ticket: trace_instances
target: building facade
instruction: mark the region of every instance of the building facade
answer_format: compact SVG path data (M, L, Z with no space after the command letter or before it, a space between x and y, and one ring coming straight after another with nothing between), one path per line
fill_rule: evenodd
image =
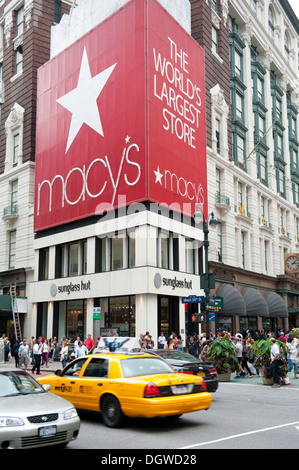
M224 298L224 310L218 317L218 326L233 330L255 328L265 328L273 330L298 326L298 273L286 271L285 260L292 253L298 253L298 221L299 215L298 192L298 20L287 1L268 1L250 0L242 2L226 1L199 2L192 0L192 34L205 50L207 85L206 89L207 115L209 209L214 211L219 223L217 237L213 241L216 256L211 255L210 270L216 273L216 295Z
M1 204L0 233L1 252L0 257L0 330L12 338L14 333L11 298L11 286L19 299L18 306L22 334L32 334L26 327L30 319L32 305L28 299L30 295L30 283L34 278L33 222L34 206L36 114L37 69L50 58L50 42L51 26L60 21L62 14L70 11L73 1L25 0L1 0L0 5L0 82L1 86L0 121L0 182Z

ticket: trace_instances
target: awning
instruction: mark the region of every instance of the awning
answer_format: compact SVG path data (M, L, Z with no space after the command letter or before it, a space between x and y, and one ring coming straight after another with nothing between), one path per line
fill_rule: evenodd
M243 298L240 292L230 284L221 284L217 290L216 297L223 297L223 307L222 311L217 315L222 316L232 316L236 315L241 316L246 316L246 306Z
M246 306L247 317L255 317L259 316L264 317L269 317L269 310L268 305L265 299L260 292L253 288L244 288L242 291L242 295L244 299Z
M287 318L288 316L288 310L281 296L274 292L269 292L271 291L264 293L264 297L267 303L270 317L280 317Z
M12 308L11 301L11 297L8 295L0 295L0 310L10 310L11 312Z

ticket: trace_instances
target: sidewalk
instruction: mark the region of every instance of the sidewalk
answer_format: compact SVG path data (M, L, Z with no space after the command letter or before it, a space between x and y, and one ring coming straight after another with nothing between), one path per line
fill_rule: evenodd
M48 363L48 367L42 365L40 369L41 375L39 376L31 372L32 368L32 365L28 366L27 372L36 378L48 375L53 374L54 371L58 369L63 369L60 361L56 361ZM235 373L231 374L231 379L229 383L237 384L250 385L259 385L264 386L262 380L261 376L254 375L251 379L249 377L238 379L234 379ZM281 387L287 388L291 387L294 388L299 389L299 379L294 379L294 373L292 372L288 375L291 383L290 385L284 385ZM10 358L10 360L4 364L0 362L0 369L16 370L15 366L15 362L14 358ZM220 386L222 382L219 382L219 386Z
M230 383L252 385L258 385L267 386L263 384L262 377L260 376L255 375L251 378L248 377L239 379L235 379L233 378L237 375L234 372L231 376L231 380ZM280 387L287 388L291 387L294 388L299 389L299 377L298 379L294 379L294 373L290 372L288 376L290 381L290 385L283 385Z
M27 372L31 375L37 378L40 377L52 374L55 370L59 369L63 369L62 368L61 362L57 361L53 361L55 362L48 362L48 367L44 366L43 364L40 368L41 375L40 376L35 374L36 373L32 373L32 364L28 365ZM24 370L24 366L22 366L22 369L16 369L15 364L15 360L14 358L10 358L9 362L3 363L0 362L0 369L11 370Z

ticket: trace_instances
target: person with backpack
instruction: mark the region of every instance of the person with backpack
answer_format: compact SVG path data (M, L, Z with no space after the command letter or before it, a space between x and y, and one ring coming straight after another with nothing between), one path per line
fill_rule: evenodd
M197 345L197 344L194 340L193 336L191 336L187 345L187 352L195 357L198 357L197 350L198 350Z

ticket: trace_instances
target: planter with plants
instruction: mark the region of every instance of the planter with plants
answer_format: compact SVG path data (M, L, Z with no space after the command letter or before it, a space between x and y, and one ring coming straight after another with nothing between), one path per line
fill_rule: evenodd
M271 356L271 345L268 338L265 340L258 340L254 342L253 346L253 350L256 357L254 363L254 367L261 370L262 381L264 385L273 385L273 378L270 372ZM280 352L278 372L280 378L283 379L287 376L288 366L285 354L288 350L286 346L283 342L276 340L277 345L278 344Z
M220 337L215 339L209 349L206 355L206 359L213 363L216 369L217 375L219 381L230 381L231 373L239 371L239 365L236 354L236 347L232 341L225 337Z
M299 339L299 328L295 328L291 330L291 334L292 334L294 338Z

